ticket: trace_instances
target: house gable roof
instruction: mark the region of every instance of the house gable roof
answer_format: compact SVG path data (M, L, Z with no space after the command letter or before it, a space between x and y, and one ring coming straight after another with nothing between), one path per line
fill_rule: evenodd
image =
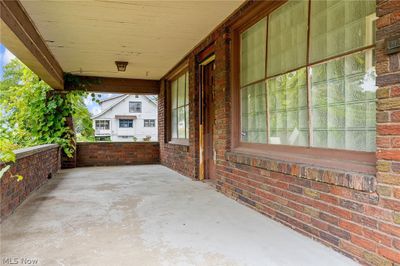
M118 101L117 101L113 104L111 105L107 108L98 114L96 115L94 115L90 118L94 119L104 114L120 103L124 100L130 96L128 95L122 95L125 97L123 97Z
M123 101L131 95L128 94L124 94L113 97L111 97L100 102L104 102L108 100L120 98L121 96L121 99L112 104L107 108L102 111L98 114L92 116L92 117L90 118L95 119L111 110L114 107ZM146 96L145 94L145 96L149 101L157 106L157 98L154 96Z
M100 100L100 104L101 103L111 100L119 98L124 96L127 94L119 94L121 95L117 95L104 99Z

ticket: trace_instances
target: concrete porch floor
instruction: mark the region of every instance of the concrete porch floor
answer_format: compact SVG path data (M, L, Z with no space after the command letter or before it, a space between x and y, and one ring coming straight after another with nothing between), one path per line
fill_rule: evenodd
M207 184L193 181L165 167L158 165L130 166L79 168L62 171L25 201L16 211L1 224L1 257L37 258L40 265L265 265L271 266L294 265L330 265L334 266L357 265L352 260L234 201L217 192Z

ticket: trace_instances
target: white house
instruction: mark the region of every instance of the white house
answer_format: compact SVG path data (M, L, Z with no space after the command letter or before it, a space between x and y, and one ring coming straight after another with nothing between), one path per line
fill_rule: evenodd
M92 117L96 140L126 141L130 141L134 140L139 141L148 140L153 141L157 141L158 138L157 133L157 96L131 95L123 94L100 101L101 112L93 116Z

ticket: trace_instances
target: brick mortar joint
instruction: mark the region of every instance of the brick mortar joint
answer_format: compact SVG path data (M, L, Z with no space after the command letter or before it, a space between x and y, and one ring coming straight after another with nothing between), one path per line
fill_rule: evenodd
M320 167L314 165L301 163L291 162L281 160L262 157L255 155L250 155L237 152L225 152L225 160L235 163L249 166L279 173L291 175L297 177L333 185L352 189L354 190L372 193L377 191L377 183L376 176L372 175L353 172L343 171L342 170Z

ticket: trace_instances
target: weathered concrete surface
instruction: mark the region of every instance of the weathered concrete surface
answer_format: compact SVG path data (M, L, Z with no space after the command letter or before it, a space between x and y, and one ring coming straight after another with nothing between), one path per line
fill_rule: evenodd
M213 190L209 185L193 181L159 165L129 166L82 168L63 170L19 207L16 212L1 224L1 257L37 258L41 265L266 265L272 266L293 265L330 265L334 266L355 265L356 263L334 251L279 224Z

